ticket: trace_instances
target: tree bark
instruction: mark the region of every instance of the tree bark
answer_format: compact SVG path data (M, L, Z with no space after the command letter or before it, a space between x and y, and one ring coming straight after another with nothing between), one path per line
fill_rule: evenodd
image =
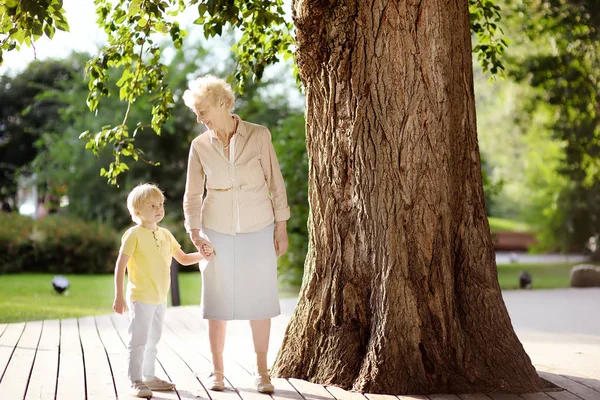
M274 373L282 377L293 377L370 393L410 394L507 391L522 392L539 390L540 380L514 332L500 292L494 252L485 210L477 139L468 5L466 0L389 1L377 0L295 0L292 5L297 38L297 63L306 92L307 144L309 159L309 246L300 298L274 366Z

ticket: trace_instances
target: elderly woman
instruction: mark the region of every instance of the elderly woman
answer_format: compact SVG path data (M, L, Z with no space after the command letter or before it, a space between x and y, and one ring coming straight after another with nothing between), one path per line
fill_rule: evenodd
M241 120L233 111L235 99L231 87L223 80L207 74L191 82L183 97L185 104L196 114L198 123L204 124L207 130L192 141L189 154L186 186L183 205L186 229L199 252L208 240L214 248L215 255L202 273L202 316L208 320L209 338L213 362L213 371L210 376L209 389L224 390L223 353L227 320L250 320L257 365L256 386L260 393L274 392L267 369L267 356L271 319L280 314L277 284L277 257L284 254L288 245L286 222L290 215L284 183L268 128ZM206 184L206 197L202 197Z

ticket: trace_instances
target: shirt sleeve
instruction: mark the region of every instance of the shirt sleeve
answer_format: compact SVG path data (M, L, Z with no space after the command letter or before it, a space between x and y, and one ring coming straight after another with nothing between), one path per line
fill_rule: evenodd
M205 176L203 168L194 141L190 147L187 170L186 185L183 199L184 225L187 232L189 232L193 229L201 229L202 223L202 217L201 213L204 190Z
M181 246L171 232L167 230L167 235L169 239L171 250L171 254L173 254L181 248Z
M271 133L266 128L261 138L261 164L268 187L271 193L274 211L275 221L287 221L290 217L290 209L288 205L285 184L271 139Z
M134 252L137 247L137 235L133 229L128 229L124 234L121 241L121 246L119 252L130 257L132 256Z

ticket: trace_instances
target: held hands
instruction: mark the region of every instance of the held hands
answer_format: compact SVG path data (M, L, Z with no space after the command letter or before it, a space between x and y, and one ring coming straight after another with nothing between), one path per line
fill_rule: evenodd
M116 296L113 305L113 309L116 313L121 314L127 310L126 302L125 301L123 297L119 296Z
M212 260L215 256L214 248L209 241L204 238L200 235L200 229L194 229L189 232L190 238L194 245L198 250L204 257L204 258L208 260Z
M206 258L208 259L209 258L205 255L207 254L212 258L214 255L214 249L212 245L211 245L209 241L207 244L203 244L201 247L200 253Z
M280 221L275 223L274 238L274 244L277 256L280 257L286 253L288 246L288 238L286 225L286 221Z

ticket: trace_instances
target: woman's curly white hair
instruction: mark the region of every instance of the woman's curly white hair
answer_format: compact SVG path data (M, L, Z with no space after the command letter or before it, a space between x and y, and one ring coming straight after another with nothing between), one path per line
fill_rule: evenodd
M206 107L216 107L223 103L230 112L234 110L235 97L232 88L225 80L209 74L200 77L194 80L189 83L189 89L185 91L182 98L186 106L195 111L201 104Z

